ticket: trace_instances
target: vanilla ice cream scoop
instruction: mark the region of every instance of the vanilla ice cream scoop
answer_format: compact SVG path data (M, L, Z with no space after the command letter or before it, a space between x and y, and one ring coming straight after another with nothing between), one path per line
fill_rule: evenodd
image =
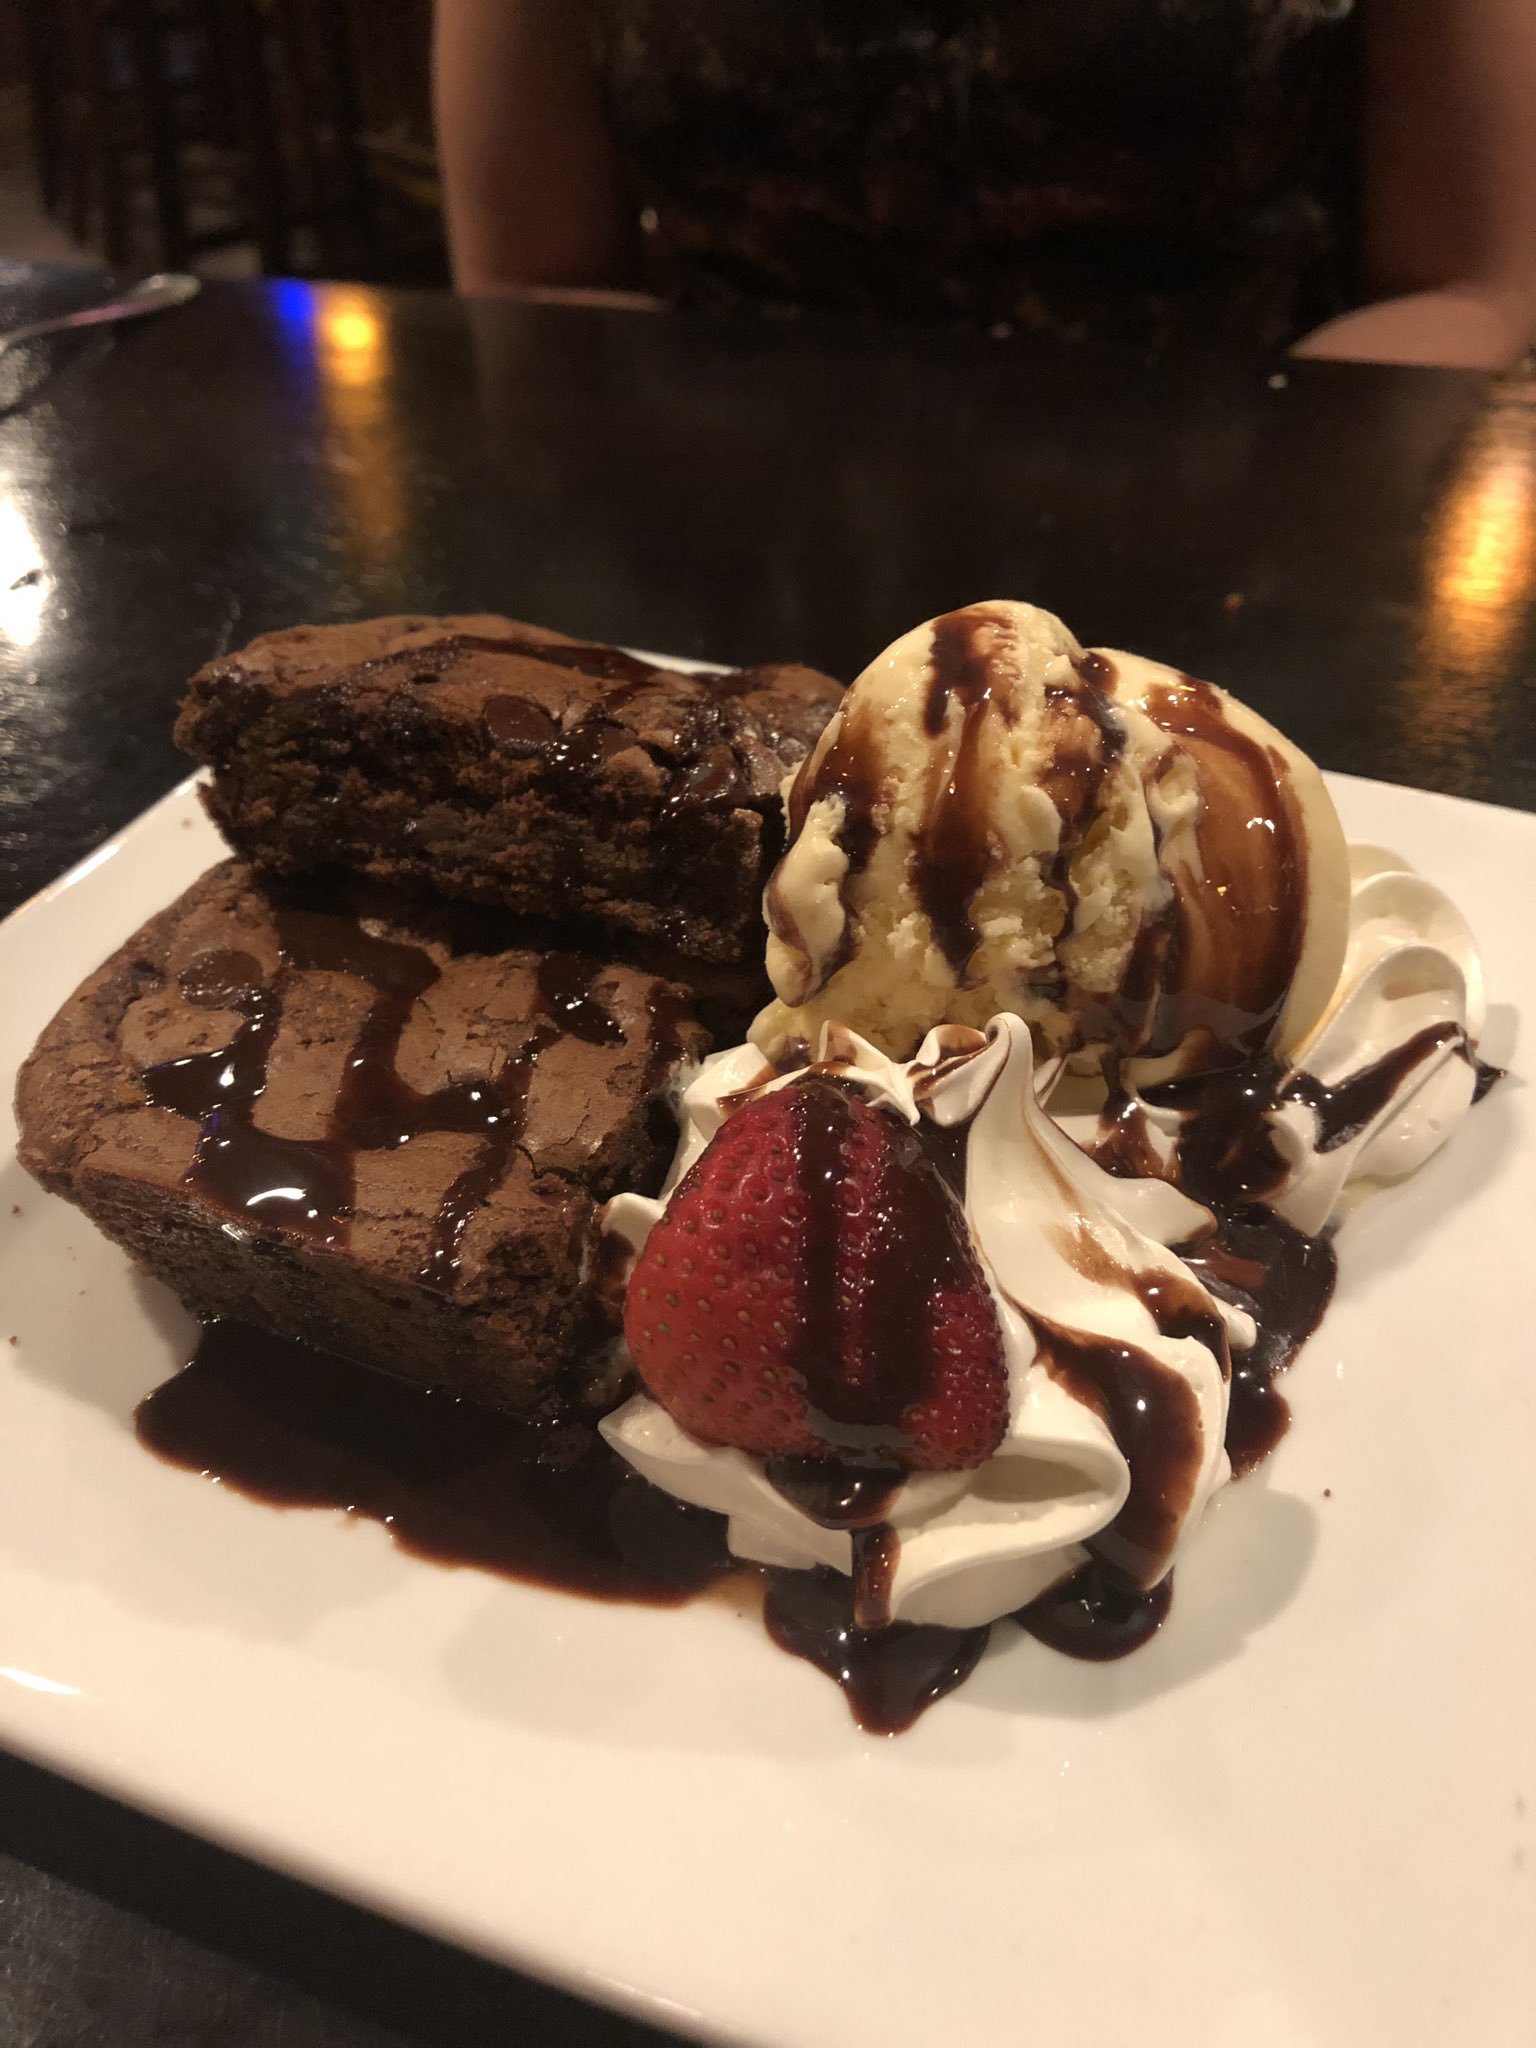
M1273 728L1215 688L1134 656L1084 650L1058 618L1033 606L995 600L936 618L898 640L861 675L786 792L790 842L767 890L768 969L779 999L758 1017L752 1038L769 1053L816 1036L834 1016L900 1059L941 1021L980 1026L1000 1010L1022 1015L1050 1052L1107 1051L1140 1059L1142 1076L1225 1061L1300 1040L1328 1002L1343 958L1349 879L1342 831L1315 767Z

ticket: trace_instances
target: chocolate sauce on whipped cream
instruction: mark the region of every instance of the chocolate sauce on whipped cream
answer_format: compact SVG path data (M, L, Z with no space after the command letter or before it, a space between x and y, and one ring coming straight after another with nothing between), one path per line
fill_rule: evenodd
M1276 1381L1317 1327L1333 1294L1337 1267L1331 1235L1308 1237L1262 1204L1222 1210L1214 1234L1178 1248L1179 1256L1214 1296L1250 1313L1258 1331L1254 1345L1233 1355L1225 1443L1235 1476L1250 1470L1274 1449L1289 1426L1290 1408Z
M540 1055L564 1034L604 1046L623 1042L623 1028L591 991L597 964L571 955L547 954L537 968L537 1007L493 1075L420 1093L403 1079L397 1068L398 1049L416 1004L441 972L425 948L371 934L357 918L285 907L276 913L280 965L269 981L251 955L218 950L193 959L179 977L182 994L197 1007L236 1012L243 1020L227 1047L153 1065L142 1077L147 1100L200 1123L199 1141L187 1182L238 1223L282 1226L325 1246L345 1243L352 1211L357 1157L363 1152L392 1149L426 1132L455 1132L479 1138L476 1153L441 1198L419 1279L438 1288L452 1284L467 1223L505 1178L525 1126L530 1086ZM256 1122L290 971L331 972L361 983L370 991L369 1006L353 1042L321 1137L301 1140L273 1135ZM663 995L653 1011L652 1074L677 1046L677 1015Z
M1121 1086L1118 1061L1106 1062L1108 1093L1090 1154L1116 1176L1167 1178L1213 1213L1214 1229L1175 1250L1210 1293L1252 1315L1258 1330L1255 1344L1233 1356L1226 1441L1235 1474L1249 1470L1276 1446L1289 1424L1289 1407L1276 1381L1320 1322L1332 1296L1337 1269L1331 1230L1308 1237L1268 1206L1286 1179L1286 1165L1276 1147L1268 1113L1284 1101L1303 1103L1316 1115L1315 1149L1323 1155L1357 1138L1419 1066L1449 1047L1475 1074L1474 1101L1500 1076L1478 1058L1464 1027L1452 1022L1429 1025L1333 1085L1287 1065L1266 1049L1249 1058L1146 1087L1140 1102ZM1155 1143L1143 1104L1178 1113L1179 1125L1173 1159L1166 1162Z
M890 1623L891 1593L900 1550L899 1537L886 1518L895 1495L906 1476L900 1465L853 1466L838 1458L780 1455L764 1459L764 1473L770 1484L805 1515L820 1526L849 1533L851 1545L852 1618L860 1629L876 1629Z
M1027 1317L1037 1342L1039 1359L1049 1374L1102 1419L1130 1468L1130 1492L1117 1517L1090 1541L1089 1548L1116 1577L1133 1588L1143 1586L1163 1572L1189 1508L1201 1465L1202 1433L1197 1400L1187 1381L1138 1346L1068 1330L1031 1311Z
M778 1454L764 1459L764 1474L776 1490L818 1525L837 1530L859 1530L884 1523L894 1496L906 1476L902 1467L892 1464L855 1466L835 1457Z
M1174 1249L1211 1294L1252 1314L1259 1331L1254 1346L1231 1355L1226 1446L1236 1473L1248 1470L1272 1449L1288 1427L1289 1408L1275 1381L1317 1326L1332 1294L1337 1271L1331 1233L1309 1238L1265 1205L1286 1177L1266 1116L1287 1071L1275 1056L1264 1052L1251 1061L1152 1085L1143 1090L1145 1104L1177 1111L1181 1120L1173 1163L1165 1164L1152 1139L1144 1107L1121 1086L1117 1061L1106 1066L1110 1087L1090 1155L1119 1177L1165 1177L1212 1212L1216 1227L1206 1235Z
M1428 1026L1335 1085L1329 1085L1302 1071L1292 1075L1282 1088L1278 1099L1299 1101L1313 1110L1318 1122L1317 1150L1325 1154L1354 1139L1382 1110L1405 1079L1435 1053L1449 1046L1475 1071L1474 1100L1479 1100L1500 1074L1477 1059L1464 1027L1447 1022Z

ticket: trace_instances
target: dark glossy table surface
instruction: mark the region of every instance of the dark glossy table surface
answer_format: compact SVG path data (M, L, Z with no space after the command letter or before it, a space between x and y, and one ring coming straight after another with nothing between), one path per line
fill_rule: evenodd
M1273 717L1326 766L1536 808L1536 380L1225 359L1158 361L955 337L454 304L448 297L280 286L210 288L194 306L139 328L0 357L0 910L25 899L181 776L168 734L181 683L201 660L267 627L383 611L497 609L596 638L721 659L799 658L846 675L922 616L984 596L1025 596L1057 609L1085 642L1133 647L1224 682ZM0 2043L360 2048L390 2041L634 2043L658 2038L267 1873L0 1757ZM0 325L89 296L84 274L0 271Z

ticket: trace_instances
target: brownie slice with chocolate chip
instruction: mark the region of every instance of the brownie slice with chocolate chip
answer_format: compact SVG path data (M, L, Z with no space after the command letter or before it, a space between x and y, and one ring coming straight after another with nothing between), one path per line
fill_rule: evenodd
M264 873L289 876L332 866L523 914L583 920L611 934L664 944L686 958L723 963L761 954L761 888L784 843L779 787L813 744L840 697L840 685L809 669L781 666L687 674L495 616L405 617L270 633L194 676L176 729L179 744L212 770L207 807L233 846Z

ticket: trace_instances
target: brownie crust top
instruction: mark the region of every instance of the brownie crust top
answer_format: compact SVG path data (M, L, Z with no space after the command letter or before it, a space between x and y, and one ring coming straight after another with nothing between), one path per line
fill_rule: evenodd
M193 677L176 732L177 742L197 759L217 763L216 724L221 703L237 711L242 699L326 695L358 717L385 711L406 691L416 694L446 723L480 725L488 740L510 758L583 772L626 759L621 780L671 802L760 808L776 804L784 776L810 749L841 695L841 685L812 669L789 664L688 673L644 662L614 648L578 642L549 630L489 613L435 617L401 615L347 624L293 627L260 636L241 651L209 663Z

